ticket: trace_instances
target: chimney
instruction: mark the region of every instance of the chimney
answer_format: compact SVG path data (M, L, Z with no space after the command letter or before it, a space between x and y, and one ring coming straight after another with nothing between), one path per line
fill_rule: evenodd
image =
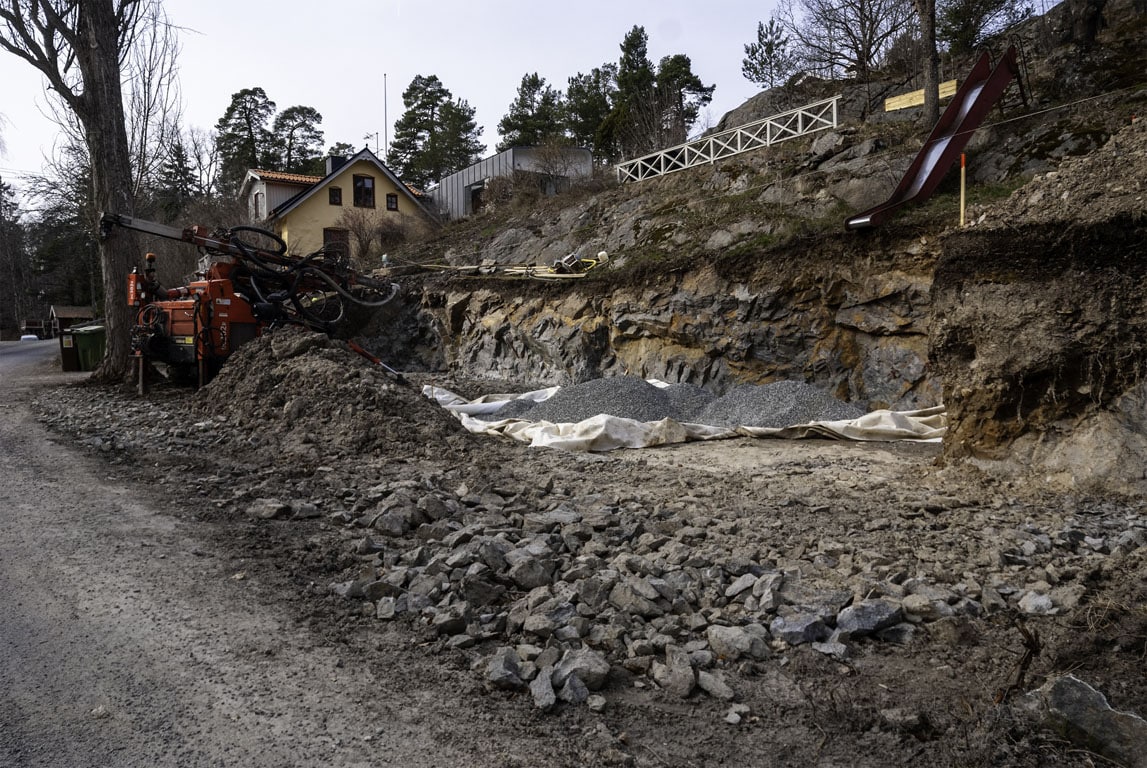
M335 155L330 155L325 158L325 164L326 174L328 176L340 168L347 163L347 159L345 156Z

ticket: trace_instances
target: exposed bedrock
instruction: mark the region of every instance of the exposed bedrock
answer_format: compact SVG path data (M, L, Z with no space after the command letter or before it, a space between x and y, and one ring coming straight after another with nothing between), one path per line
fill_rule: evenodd
M566 384L622 374L701 385L720 394L735 385L787 379L810 382L865 408L911 409L944 403L950 421L943 456L1009 474L1033 471L1056 488L1140 493L1147 489L1147 384L1142 383L1147 364L1147 219L1133 213L1098 223L967 229L930 242L880 243L879 254L760 255L760 265L734 270L711 264L626 282L588 279L559 283L454 279L423 284L419 320L425 348L434 350L437 365L456 375L543 385Z
M559 287L517 283L485 287L463 284L427 290L422 305L433 313L451 371L460 374L551 384L570 384L604 376L625 374L700 385L720 393L736 384L792 379L816 383L840 398L871 408L907 409L938 404L941 390L926 368L930 275L889 267L873 271L833 264L825 269L768 274L764 269L751 279L722 278L712 267L666 275L652 282L621 287L585 281Z
M1147 488L1147 390L1142 379L1147 366L1147 218L1128 216L1085 226L1033 226L964 234L947 239L934 279L930 361L942 384L950 423L943 454L950 459L969 458L999 469L1022 467L1044 474L1049 485L1077 489L1140 492Z

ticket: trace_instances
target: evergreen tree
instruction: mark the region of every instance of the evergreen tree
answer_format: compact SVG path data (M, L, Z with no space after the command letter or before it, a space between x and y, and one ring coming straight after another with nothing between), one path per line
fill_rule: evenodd
M203 194L204 190L200 189L196 173L182 139L176 139L172 145L167 158L159 169L154 191L155 199L165 221L171 222L176 220L191 200Z
M327 156L350 157L358 152L354 145L346 142L337 142L327 149Z
M643 154L657 147L660 121L656 99L655 86L656 75L647 54L647 35L643 27L635 26L625 36L621 45L621 55L617 68L615 99L610 113L599 128L604 142L615 147L621 155L631 156Z
M599 128L602 141L618 148L624 155L633 157L684 141L702 106L710 103L715 86L705 86L692 71L690 58L682 53L663 58L656 71L647 56L647 36L643 27L635 26L625 37L621 45L621 55L617 67L617 92L611 112Z
M232 197L237 194L248 169L274 165L273 136L267 126L276 109L275 103L269 99L262 88L256 87L242 90L234 94L230 104L216 125L216 144L221 163L220 180L221 193Z
M91 223L97 216L90 194L93 178L85 146L74 143L63 145L59 158L60 172L56 178L34 177L29 186L29 193L40 202L37 219L27 226L28 245L33 261L36 291L43 291L45 303L82 306L98 304L102 297L99 284L100 264L91 233ZM137 251L132 260L133 265L140 256Z
M688 130L697 119L701 108L709 104L716 86L705 86L697 75L692 71L690 58L682 53L662 58L656 76L656 90L661 117L661 129L660 144L664 146L686 142L688 136Z
M484 146L480 141L481 129L474 120L474 109L464 100L453 101L452 95L436 76L417 75L403 93L404 113L395 124L395 134L386 158L387 162L405 182L424 188L446 176L471 164L479 158Z
M621 104L637 104L647 102L653 97L656 78L652 63L647 56L648 37L643 27L635 25L625 36L621 45L621 54L617 71L617 98Z
M602 128L610 114L617 97L616 77L617 65L613 63L606 63L587 74L579 73L569 79L565 102L565 124L569 135L576 144L592 148L595 158L603 162L609 162L617 159L617 146Z
M436 171L435 181L469 166L480 160L486 146L479 140L482 130L475 121L475 109L464 100L455 100L444 105L442 113L443 117L443 131L441 137L442 154L444 161L442 167Z
M0 328L16 328L22 320L29 319L34 315L40 316L32 300L32 269L31 260L25 245L24 229L19 219L20 215L11 186L0 181Z
M785 82L797 69L800 58L790 49L790 38L775 17L770 19L768 25L758 21L757 42L744 45L745 57L742 62L742 74L749 81L768 89L775 88Z
M277 170L291 173L310 174L321 174L323 165L321 149L323 142L323 132L318 127L322 120L322 115L313 108L305 106L293 106L284 110L275 117L272 129L273 145L277 158Z
M517 95L508 112L498 124L498 132L504 139L497 146L498 152L517 146L537 146L565 137L563 122L563 100L562 93L553 89L537 72L523 76Z

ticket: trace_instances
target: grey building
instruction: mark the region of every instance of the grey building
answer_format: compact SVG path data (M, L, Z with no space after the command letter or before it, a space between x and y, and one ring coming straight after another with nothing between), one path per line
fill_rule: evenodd
M593 171L593 160L591 150L584 148L514 147L487 158L463 170L444 178L429 193L435 208L451 220L463 218L476 212L481 206L481 196L488 180L501 176L509 176L523 172L537 175L549 195L558 191L563 184L574 178L589 177Z

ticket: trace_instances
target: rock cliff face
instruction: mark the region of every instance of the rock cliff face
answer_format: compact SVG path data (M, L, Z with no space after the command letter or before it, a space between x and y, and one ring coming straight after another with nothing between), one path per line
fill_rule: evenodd
M919 253L902 253L862 265L841 262L828 253L800 263L764 263L743 275L724 274L714 263L625 286L588 280L560 286L471 284L471 280L426 289L422 307L431 314L448 367L455 373L551 384L570 384L604 376L626 374L696 384L720 393L737 384L787 379L815 382L840 398L874 408L908 409L938 404L940 385L926 370L931 275Z

